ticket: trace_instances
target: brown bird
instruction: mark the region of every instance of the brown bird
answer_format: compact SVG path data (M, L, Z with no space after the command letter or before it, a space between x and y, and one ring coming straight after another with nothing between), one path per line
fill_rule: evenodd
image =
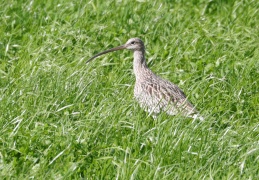
M134 90L134 96L144 110L155 116L163 111L170 115L180 114L187 117L196 118L203 120L203 117L199 115L197 111L193 105L188 101L185 95L181 89L176 85L154 74L148 67L146 63L145 56L145 48L144 44L142 40L138 38L131 38L123 45L101 52L95 55L87 61L87 63L99 56L107 53L119 50L126 49L133 51L134 55L133 68L136 79Z

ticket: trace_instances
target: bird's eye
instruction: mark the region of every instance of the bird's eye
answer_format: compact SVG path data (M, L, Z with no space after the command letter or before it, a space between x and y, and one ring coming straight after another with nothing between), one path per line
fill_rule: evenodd
M135 43L135 41L133 41L132 40L131 45L134 45Z

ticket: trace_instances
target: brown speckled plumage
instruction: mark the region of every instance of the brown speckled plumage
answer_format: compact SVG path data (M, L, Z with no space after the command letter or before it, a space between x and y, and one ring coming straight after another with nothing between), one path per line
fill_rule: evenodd
M194 107L187 99L185 95L180 88L176 85L168 81L161 78L153 73L148 67L146 63L145 56L145 47L143 42L138 38L132 38L127 41L125 45L119 46L95 55L86 62L88 62L101 55L110 52L122 49L128 49L133 51L134 55L133 68L136 79L134 90L134 96L139 103L142 108L146 111L153 115L155 115L163 111L170 115L182 114L183 116L195 118L204 119L198 115Z

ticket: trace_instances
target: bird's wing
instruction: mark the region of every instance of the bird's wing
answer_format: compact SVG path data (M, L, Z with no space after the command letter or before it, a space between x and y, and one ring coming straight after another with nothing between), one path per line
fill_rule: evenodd
M167 106L170 104L175 107L180 109L186 113L193 113L196 111L193 105L187 100L186 96L182 90L176 85L159 77L155 77L157 78L154 78L149 81L144 81L146 82L142 84L142 89L152 96L153 98L157 99L157 101L161 103L165 106Z
M169 91L171 96L174 97L177 103L177 105L181 106L181 110L182 109L188 113L192 113L191 114L196 112L196 111L194 107L188 100L186 96L182 90L176 85L171 83L172 82L166 81L164 80L166 85L165 85L166 87Z

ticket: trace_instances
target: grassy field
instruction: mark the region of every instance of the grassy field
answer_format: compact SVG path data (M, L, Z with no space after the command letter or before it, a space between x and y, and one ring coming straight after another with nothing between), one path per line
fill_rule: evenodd
M213 0L153 1L113 0L73 1L69 0L43 1L10 0L1 2L0 10L0 179L156 179L259 179L259 24L259 2L254 0L222 1ZM95 53L125 43L130 37L140 37L146 44L148 66L160 76L177 84L206 119L202 122L182 117L172 117L162 114L155 120L144 112L133 98L134 76L132 69L132 52L123 51L105 55L88 64L84 62Z

